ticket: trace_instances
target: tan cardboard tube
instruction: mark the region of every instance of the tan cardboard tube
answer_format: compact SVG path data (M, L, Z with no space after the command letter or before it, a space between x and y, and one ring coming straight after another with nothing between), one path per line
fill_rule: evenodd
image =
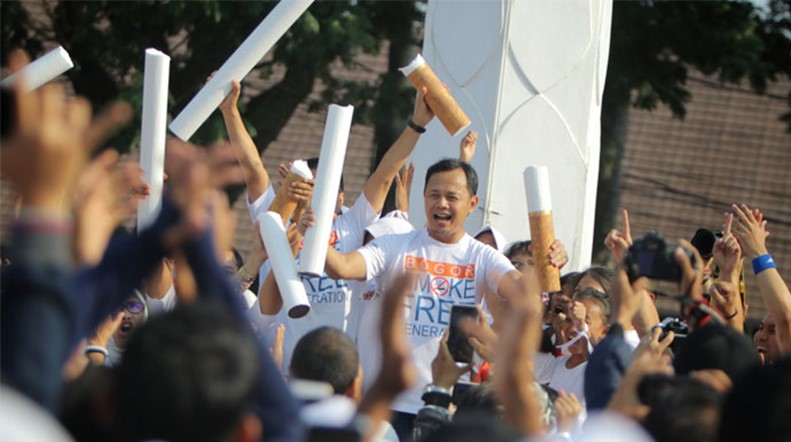
M547 167L531 165L525 169L524 178L528 209L531 238L531 248L534 261L534 267L542 292L548 292L558 291L561 289L558 269L549 262L550 245L555 241L548 171Z
M298 204L297 200L291 198L288 193L288 189L293 182L301 180L303 181L313 178L312 174L305 161L297 160L292 165L288 176L278 190L274 199L268 210L277 213L282 217L283 224L287 224L296 209Z
M419 53L410 64L400 69L413 85L418 89L424 86L427 90L426 100L429 106L451 136L456 136L469 126L471 122L469 118L434 71L425 61Z
M529 212L529 219L531 235L531 248L534 261L534 267L542 292L548 292L561 291L559 270L549 262L550 247L555 239L552 212L543 211L541 212Z

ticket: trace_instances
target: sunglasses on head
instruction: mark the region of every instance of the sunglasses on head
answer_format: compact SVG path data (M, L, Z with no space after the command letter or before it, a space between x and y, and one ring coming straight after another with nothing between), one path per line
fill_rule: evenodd
M130 313L140 313L144 311L144 305L142 302L138 301L128 301L123 304L123 309Z

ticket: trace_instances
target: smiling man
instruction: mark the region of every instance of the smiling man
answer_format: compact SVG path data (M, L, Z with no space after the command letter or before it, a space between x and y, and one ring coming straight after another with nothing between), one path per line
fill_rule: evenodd
M424 200L427 222L425 227L410 233L380 237L361 249L345 254L329 248L325 271L334 278L365 280L376 278L376 291L382 295L402 272L416 272L413 294L405 302L406 333L409 337L418 371L420 387L404 394L392 406L397 413L393 423L399 435L410 432L413 415L422 407L421 392L422 386L431 381L431 362L437 352L440 340L448 325L452 305L480 305L484 293L491 290L508 299L526 296L528 292L537 295L537 289L527 285L527 278L517 271L505 256L466 234L464 228L465 220L477 207L477 174L469 164L453 159L443 159L430 167L427 172L424 190Z

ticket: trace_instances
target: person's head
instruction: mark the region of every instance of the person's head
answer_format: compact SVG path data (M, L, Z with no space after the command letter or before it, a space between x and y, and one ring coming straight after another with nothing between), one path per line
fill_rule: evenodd
M492 418L490 414L486 413L470 414L465 414L464 419L454 420L452 423L441 426L429 434L423 441L428 442L478 442L482 441L493 442L514 442L523 440L523 437L509 426L496 419Z
M785 357L771 365L755 366L734 382L734 386L726 398L721 415L719 433L719 442L730 442L750 440L772 442L791 441L791 370L791 359Z
M590 288L609 295L611 292L612 283L615 277L615 273L611 270L603 267L592 267L581 273L581 274L577 280L574 290L575 292L579 292L585 289Z
M339 185L338 198L337 196L336 204L335 213L340 214L345 199L344 192L344 184L343 175L341 175ZM314 179L318 177L316 176L319 162L319 157L314 157L306 160L307 164L313 175Z
M136 291L123 302L121 313L123 315L122 320L118 328L112 337L114 345L120 349L124 349L127 345L129 339L133 332L137 330L148 318L148 309L143 295Z
M529 240L512 243L508 248L505 253L506 256L511 262L517 270L525 274L532 272L534 265L534 260L529 250L531 241Z
M781 357L779 346L777 339L775 322L771 315L766 315L760 323L756 332L753 337L753 342L755 347L758 352L762 364L772 364Z
M475 209L478 203L477 191L478 179L475 170L468 164L455 159L443 159L429 167L426 176L424 191L424 201L428 232L431 237L438 241L448 243L456 243L464 236L464 224L467 218Z
M290 373L294 378L314 381L325 382L331 385L335 394L345 395L359 402L361 392L362 376L357 349L351 339L340 330L330 327L320 327L303 336L298 342L294 350L290 366Z
M717 438L717 432L720 419L720 408L723 401L722 394L699 382L688 382L681 388L674 388L661 396L646 417L644 423L645 428L657 442L715 442Z
M234 247L227 250L223 258L223 267L231 279L236 281L238 280L237 275L244 265L244 259L239 251ZM247 291L247 286L240 281L239 280L241 292Z
M501 252L505 253L507 241L502 233L498 231L492 226L486 226L474 235L474 239L495 249Z
M581 291L575 295L573 300L581 302L586 307L586 312L585 321L589 328L588 335L590 339L591 345L596 346L606 335L609 327L611 316L611 304L610 297L604 293L594 289L589 288Z
M160 439L172 442L200 440L205 441L221 441L260 438L260 422L251 412L253 398L261 375L260 354L254 337L230 313L214 304L196 302L185 305L180 305L174 310L151 319L130 339L116 378L116 408L123 432L132 440Z
M676 353L673 362L676 373L684 375L696 370L711 369L722 370L734 381L754 365L760 365L760 359L754 345L740 332L731 327L719 324L708 324L708 325L695 329L685 340Z

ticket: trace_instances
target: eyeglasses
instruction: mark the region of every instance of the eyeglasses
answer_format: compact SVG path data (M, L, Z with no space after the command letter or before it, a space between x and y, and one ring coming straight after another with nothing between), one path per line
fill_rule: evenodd
M123 304L123 309L130 313L137 314L135 313L140 313L144 311L144 306L143 302L137 301L128 301Z

